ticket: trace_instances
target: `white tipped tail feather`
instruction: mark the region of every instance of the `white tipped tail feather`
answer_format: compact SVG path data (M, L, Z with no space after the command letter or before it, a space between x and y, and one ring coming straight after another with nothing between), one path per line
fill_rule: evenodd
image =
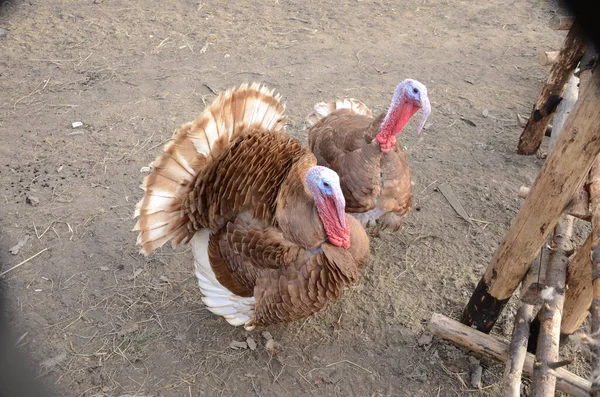
M307 116L307 120L309 127L312 126L335 110L344 109L350 109L354 114L372 117L372 112L365 104L358 100L353 98L344 98L336 101L327 103L323 102L318 103L313 107L313 111Z
M137 240L141 253L147 255L171 239L174 247L190 240L194 233L188 217L184 211L184 204L196 176L236 137L249 129L260 128L276 131L283 131L285 122L283 114L285 106L279 102L280 96L254 82L250 87L246 84L221 94L202 113L195 121L182 125L171 140L164 148L164 153L151 163L152 171L144 180L141 187L146 193L135 209L135 216L139 218L133 230L140 232Z
M133 231L139 231L137 242L143 255L148 255L171 239L173 247L191 240L195 261L195 272L198 278L204 301L210 311L223 316L233 325L243 325L253 314L254 298L242 298L233 294L219 283L213 273L206 250L210 233L205 229L198 231L193 225L185 210L189 207L186 203L196 178L218 154L226 148L232 140L246 131L254 129L265 129L283 133L285 121L283 114L285 107L280 101L280 96L257 83L251 85L243 84L238 88L229 90L221 94L202 113L197 119L180 127L172 139L164 148L164 153L151 163L151 173L145 177L141 187L145 192L144 196L136 206L134 217L138 218Z

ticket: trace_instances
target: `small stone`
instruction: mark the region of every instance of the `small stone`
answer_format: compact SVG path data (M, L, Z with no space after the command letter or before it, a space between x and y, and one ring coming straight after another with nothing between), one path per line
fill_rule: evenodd
M38 198L35 196L27 196L26 201L26 203L31 205L35 207L35 206L39 205L39 198Z
M272 339L268 339L265 345L265 347L266 349L271 356L277 356L279 353L279 345Z
M147 166L143 166L145 167L141 167L140 172L143 173L150 172L151 170L151 168Z
M483 369L482 366L477 364L472 366L471 376L470 381L471 386L477 389L481 389L482 386L481 382L482 374Z
M72 122L72 127L75 128L79 128L79 127L83 126L83 123L79 121L75 121L77 122Z
M248 337L246 340L246 342L248 346L252 351L256 350L257 345L253 338L252 337Z
M13 255L17 255L20 251L21 248L26 244L30 237L29 235L25 235L25 237L18 241L16 245L11 248L10 248L9 252Z
M7 36L8 32L9 31L3 28L0 28L0 38Z
M480 364L480 360L475 357L471 356L469 356L468 359L471 365L478 365Z
M269 331L264 331L263 330L262 335L265 339L265 340L269 341L267 340L272 340L273 338Z
M100 270L103 271L108 271L109 269L109 267L105 266L100 266Z
M432 344L433 336L430 332L424 331L419 337L417 341L418 345L421 347L427 347Z
M487 118L489 115L489 111L488 109L484 109L482 112L482 116L485 118Z
M236 350L242 348L242 349L246 349L248 348L248 344L246 342L242 341L232 341L229 345L230 348Z
M131 324L124 325L117 333L118 337L123 337L129 334L137 332L139 329L139 327L137 323L129 323Z
M131 281L138 277L144 270L143 268L137 268L132 275L128 277L128 280Z

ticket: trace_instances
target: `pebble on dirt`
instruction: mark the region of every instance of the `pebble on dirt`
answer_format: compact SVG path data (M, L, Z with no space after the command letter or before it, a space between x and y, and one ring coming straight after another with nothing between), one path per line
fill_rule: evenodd
M31 205L35 207L35 206L39 205L40 200L39 199L38 197L29 195L31 196L29 196L26 197L26 203Z

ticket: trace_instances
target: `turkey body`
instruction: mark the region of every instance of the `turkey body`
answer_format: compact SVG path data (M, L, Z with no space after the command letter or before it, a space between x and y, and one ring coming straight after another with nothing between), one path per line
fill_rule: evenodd
M389 228L395 231L400 227L402 218L411 208L411 183L410 170L406 154L402 146L397 144L387 153L382 152L376 139L384 114L374 119L363 115L358 115L345 108L333 112L309 129L309 145L319 164L335 170L340 176L340 183L346 202L347 211L354 214L364 226L378 226L379 230Z
M309 126L308 131L309 147L316 157L318 164L332 169L338 173L342 190L346 200L347 211L354 214L364 226L374 226L376 233L384 229L398 230L405 214L409 212L412 206L412 185L409 165L406 153L402 145L396 142L396 136L419 108L423 109L423 116L418 129L419 133L430 112L430 107L426 87L414 80L404 80L396 89L389 111L374 118L368 107L361 102L352 98L339 100L335 102L317 104L307 118Z
M283 135L283 108L278 98L265 88L255 84L250 87L246 85L221 95L198 119L181 127L173 141L165 147L165 153L153 163L153 170L142 186L147 192L135 211L139 218L135 229L140 231L138 240L142 253L147 254L172 238L174 244L191 241L195 271L206 308L235 325L243 325L249 329L299 319L322 310L331 302L339 299L343 288L355 282L368 256L369 248L368 238L359 222L344 213L343 203L336 201L336 182L339 191L339 179L333 171L317 166L315 156L298 141Z

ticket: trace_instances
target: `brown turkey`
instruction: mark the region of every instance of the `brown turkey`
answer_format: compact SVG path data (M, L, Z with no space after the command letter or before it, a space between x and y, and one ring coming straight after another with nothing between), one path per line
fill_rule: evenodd
M337 172L346 202L346 210L356 216L365 227L374 226L374 235L378 235L380 230L388 228L394 231L399 229L403 217L411 208L411 184L410 171L406 154L401 144L396 144L396 137L420 108L422 115L416 134L420 133L431 111L426 87L416 80L406 79L395 88L389 111L374 118L368 107L356 99L348 98L329 103L319 102L307 117L309 146L316 157L318 165L326 166Z
M324 309L328 303L338 299L344 287L355 282L369 254L369 240L359 221L345 213L345 203L337 174L328 168L317 165L314 155L298 141L284 135L284 106L272 92L257 84L244 85L220 95L195 121L182 126L160 156L151 164L152 171L141 184L146 193L136 208L138 239L141 253L147 255L172 239L174 247L181 243L191 242L195 269L204 303L211 312L223 316L231 325L243 325L248 329L302 318Z

